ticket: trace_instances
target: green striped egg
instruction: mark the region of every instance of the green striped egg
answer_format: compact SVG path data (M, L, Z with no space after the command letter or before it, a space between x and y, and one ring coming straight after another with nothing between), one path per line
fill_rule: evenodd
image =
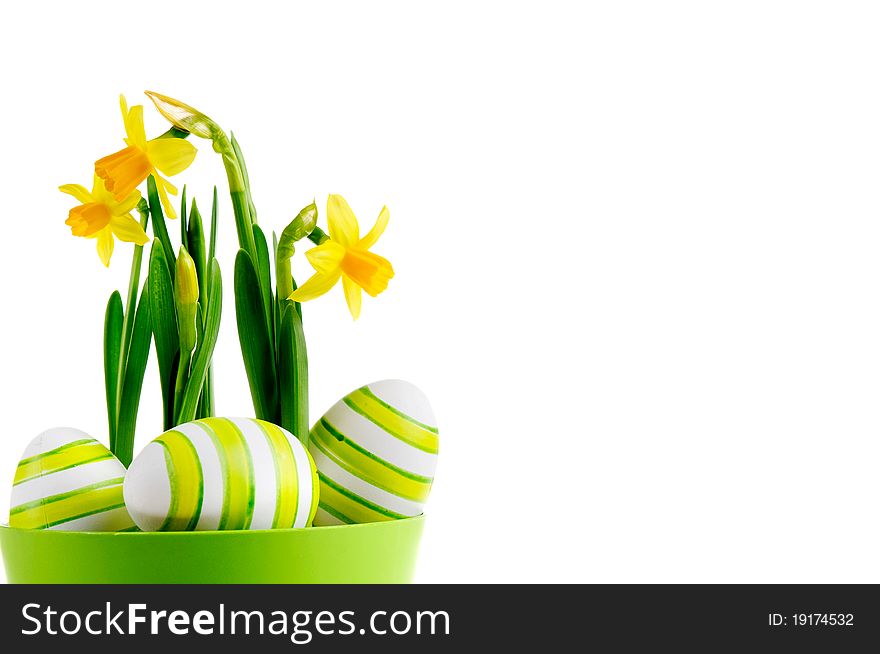
M54 428L44 432L31 441L17 467L13 483L9 524L15 528L75 531L129 531L137 529L125 508L123 498L123 481L126 471L121 462L103 445L80 430L69 428Z
M330 409L310 431L309 448L317 467L321 485L319 506L314 522L316 526L376 522L420 515L432 486L438 451L438 431L433 411L425 395L415 385L399 380L386 380L367 385L347 395Z
M289 432L269 422L246 418L207 418L177 426L155 439L132 462L124 481L125 502L134 520L143 531L229 530L300 528L310 526L317 508L318 483L315 465L305 447Z

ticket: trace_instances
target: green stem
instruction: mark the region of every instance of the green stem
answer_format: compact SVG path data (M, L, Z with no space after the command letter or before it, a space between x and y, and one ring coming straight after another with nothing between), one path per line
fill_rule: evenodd
M240 247L257 261L257 255L255 241L253 235L253 230L249 215L247 193L243 190L230 190L231 198L236 222L236 226Z
M309 240L311 240L314 244L319 245L329 240L329 236L320 228L316 226L308 236Z
M189 371L192 352L183 349L180 353L180 360L178 368L174 394L175 401L174 414L175 418L174 425L180 424L179 415L184 392L189 376Z
M217 231L218 209L218 196L217 187L214 185L213 194L210 233L209 246L207 261L209 263L215 258L216 250Z
M235 149L225 134L221 131L214 136L214 149L221 155L226 173L235 217L240 247L249 253L256 262L256 250L253 235L253 220L250 214L250 205L248 197L248 190L240 164L236 156Z
M132 333L134 326L134 310L139 284L140 273L142 264L143 246L136 244L133 254L127 298L123 318L122 340L120 350L117 391L117 422L122 398L121 391L126 368ZM142 199L137 207L141 217L140 225L145 231L149 220L149 210L146 202Z

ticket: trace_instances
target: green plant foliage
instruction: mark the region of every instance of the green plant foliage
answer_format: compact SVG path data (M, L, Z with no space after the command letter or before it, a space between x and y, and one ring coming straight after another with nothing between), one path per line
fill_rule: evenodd
M112 450L115 446L118 417L117 413L118 405L120 356L122 344L123 316L123 309L121 297L119 291L115 291L110 296L105 313L104 334L104 367L106 398L109 432L109 441Z
M274 351L267 323L258 276L251 258L245 250L239 250L235 263L234 286L237 324L241 349L248 378L255 411L258 418L272 421L277 420L278 404Z
M121 400L116 438L112 451L126 467L131 464L136 422L144 376L151 343L151 304L149 299L147 286L144 286L136 311L131 344L121 391Z
M278 342L278 382L281 407L281 425L293 433L308 447L309 432L308 397L308 365L304 332L301 318L292 301L284 300L279 302L279 308L281 315Z
M149 300L152 316L152 325L158 362L163 403L163 425L165 429L173 428L174 406L174 387L176 372L173 365L179 350L178 328L175 308L174 291L164 246L161 241L155 239L151 249L148 280L145 288L149 288Z
M174 272L171 264L175 250L171 243L165 222L164 216L156 184L155 178L151 174L147 180L148 202L150 213L153 219L153 231L155 236L161 241L167 256L166 262L169 267L169 272L173 279Z
M211 292L208 302L207 316L205 320L203 337L198 344L196 348L177 419L178 425L195 419L199 401L218 336L222 310L222 283L219 265L216 260L212 260L210 272L211 280L210 284Z

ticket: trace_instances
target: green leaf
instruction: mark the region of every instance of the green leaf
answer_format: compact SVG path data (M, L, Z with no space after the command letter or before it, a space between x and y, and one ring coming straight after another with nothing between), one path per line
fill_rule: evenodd
M208 387L211 369L210 365L206 375L205 380L197 406L196 415L197 420L208 417L205 413L205 394ZM196 322L197 330L197 343L202 343L205 337L204 321L206 318L206 314L202 309L201 302L197 307L197 318ZM204 300L207 302L207 298Z
M217 229L218 207L218 196L217 187L215 186L213 190L213 195L211 216L210 235L209 247L207 261L214 260L216 251Z
M121 297L117 290L109 298L105 314L104 333L104 371L110 447L114 448L116 442L117 420L117 411L120 359L122 343L123 317L123 309Z
M177 419L178 425L195 419L201 393L212 358L219 332L222 308L222 282L219 265L215 259L211 261L210 278L211 295L208 299L208 307L203 336L196 349Z
M184 241L187 245L187 249L194 261L199 282L199 293L203 303L207 302L208 295L207 291L206 258L205 235L202 220L195 200L193 200L187 230L186 237Z
M204 411L206 417L213 417L215 413L214 384L214 379L213 364L209 367L206 379L205 386L203 390L203 398L205 405Z
M181 194L181 207L179 215L180 217L181 241L182 245L187 243L187 234L188 230L186 216L187 218L187 200L186 185L184 185Z
M284 300L281 309L282 316L278 339L278 382L281 410L281 425L299 438L304 445L308 448L309 426L308 403L308 365L305 338L301 318L292 301Z
M138 303L128 358L123 382L117 434L112 451L127 468L132 459L135 429L142 387L151 341L151 311L147 285L145 285Z
M258 225L253 225L254 239L258 256L257 267L257 271L259 278L267 324L271 326L270 333L270 339L274 340L273 303L271 283L269 253L266 239L264 233Z
M155 240L151 250L148 281L145 288L149 288L149 300L152 318L152 325L159 368L163 405L163 425L166 430L173 427L174 405L174 360L179 350L179 342L173 285L169 272L166 253L160 240Z
M151 174L147 180L148 201L149 205L150 213L153 219L153 231L155 236L161 241L167 255L172 257L175 250L172 245L166 226L162 207L157 188L155 179ZM173 280L174 272L172 263L173 258L165 260L169 267L169 272Z
M235 136L234 133L230 133L230 139L232 148L240 169L246 193L250 216L252 224L257 225L257 213L253 201L247 168L243 154Z
M234 283L237 325L241 349L250 388L256 416L261 419L272 421L277 420L278 406L274 349L269 333L258 277L251 258L245 250L239 250L235 260Z

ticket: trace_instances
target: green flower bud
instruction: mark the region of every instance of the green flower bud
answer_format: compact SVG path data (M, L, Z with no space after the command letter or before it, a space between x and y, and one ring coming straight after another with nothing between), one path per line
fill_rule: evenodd
M151 99L159 112L173 125L179 129L189 132L199 137L211 140L223 133L219 126L211 119L192 107L172 98L150 91L145 91L146 95Z
M196 270L195 262L183 246L181 246L176 265L175 285L174 289L177 308L180 345L182 351L191 352L195 346L197 338L196 322L199 297L199 283Z

